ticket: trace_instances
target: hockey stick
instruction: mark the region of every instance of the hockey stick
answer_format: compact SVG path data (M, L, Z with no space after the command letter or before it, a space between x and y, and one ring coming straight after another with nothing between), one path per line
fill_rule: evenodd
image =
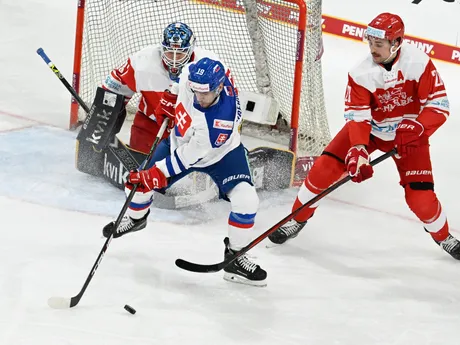
M280 221L255 239L246 246L223 261L217 264L205 265L193 263L182 259L178 259L174 262L178 267L189 271L201 273L214 273L220 271L239 257L247 252L258 244L263 240L297 215L301 210L314 204L344 184L351 180L351 176L347 176L342 179L325 190L313 198ZM396 149L394 149L382 155L371 162L371 166L374 166L396 154Z
M75 90L68 82L59 70L49 58L41 47L40 49L37 49L37 54L40 55L45 62L59 79L60 79L63 84L72 95L74 98L85 111L88 114L90 110L83 100L80 97ZM83 123L79 121L75 127L77 127Z
M118 227L128 208L129 204L133 198L136 191L140 183L134 185L121 210L113 226L113 231L106 240L96 260L79 293L75 296L70 298L62 297L50 297L48 300L48 304L51 308L60 309L72 308L78 304L93 277L99 265L113 238L113 233ZM160 129L147 157L141 165L140 169L144 169L148 163L152 158L153 154L167 127L169 120L165 119Z

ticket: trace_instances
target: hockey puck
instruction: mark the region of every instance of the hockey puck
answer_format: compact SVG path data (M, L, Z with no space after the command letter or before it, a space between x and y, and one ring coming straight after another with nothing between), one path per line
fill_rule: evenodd
M136 312L136 310L130 306L129 305L125 305L124 308L125 310L129 312L129 313L134 315Z

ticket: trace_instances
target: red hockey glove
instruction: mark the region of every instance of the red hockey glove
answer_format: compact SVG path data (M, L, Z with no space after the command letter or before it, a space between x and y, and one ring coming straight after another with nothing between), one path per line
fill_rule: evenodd
M151 190L141 185L139 185L136 190L137 193L149 193ZM129 190L130 192L133 189L134 185L127 180L125 183L125 188ZM134 172L136 171L131 171ZM129 175L128 176L129 178Z
M424 128L422 124L414 119L403 119L398 125L396 132L394 142L397 149L397 153L400 158L405 157L417 151L422 142L420 139L424 131Z
M130 171L128 178L128 183L135 184L140 183L139 188L141 188L141 191L149 191L155 189L159 189L163 188L167 186L167 180L163 173L155 165L151 168L146 170L136 171Z
M373 167L369 163L369 155L366 149L363 145L358 145L350 148L345 159L345 164L347 165L347 169L348 173L351 177L352 181L359 183L373 176Z
M163 138L169 137L169 134L175 125L175 106L177 99L177 95L173 94L169 90L165 90L163 93L159 103L155 109L155 115L157 122L160 127L166 118L170 119L169 120L168 126L163 136Z

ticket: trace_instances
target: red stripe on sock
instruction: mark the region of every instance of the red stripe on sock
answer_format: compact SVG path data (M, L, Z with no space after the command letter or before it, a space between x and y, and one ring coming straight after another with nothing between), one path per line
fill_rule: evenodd
M235 227L244 229L248 229L253 227L254 223L246 224L245 224L234 222L229 219L228 224Z

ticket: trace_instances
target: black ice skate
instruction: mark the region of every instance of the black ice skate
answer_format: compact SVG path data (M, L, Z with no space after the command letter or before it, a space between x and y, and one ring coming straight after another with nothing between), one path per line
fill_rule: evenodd
M117 238L122 236L128 233L137 231L141 230L145 228L147 224L147 218L150 212L149 209L144 217L140 219L134 219L126 215L122 219L117 229L113 234L113 238ZM108 238L113 230L114 223L116 222L112 221L103 228L103 236Z
M307 222L298 222L293 219L283 225L277 230L268 236L270 241L276 244L282 244L289 239L295 238L298 234L303 228Z
M238 283L255 286L263 287L267 285L266 281L267 273L258 265L250 261L246 254L239 257L230 264L224 268L224 279L228 281ZM224 238L225 250L224 255L226 259L230 255L232 255L236 252L229 248L229 238Z
M454 259L459 260L460 260L460 241L456 239L456 238L449 234L447 238L445 240L441 241L435 241L444 251L451 255Z

